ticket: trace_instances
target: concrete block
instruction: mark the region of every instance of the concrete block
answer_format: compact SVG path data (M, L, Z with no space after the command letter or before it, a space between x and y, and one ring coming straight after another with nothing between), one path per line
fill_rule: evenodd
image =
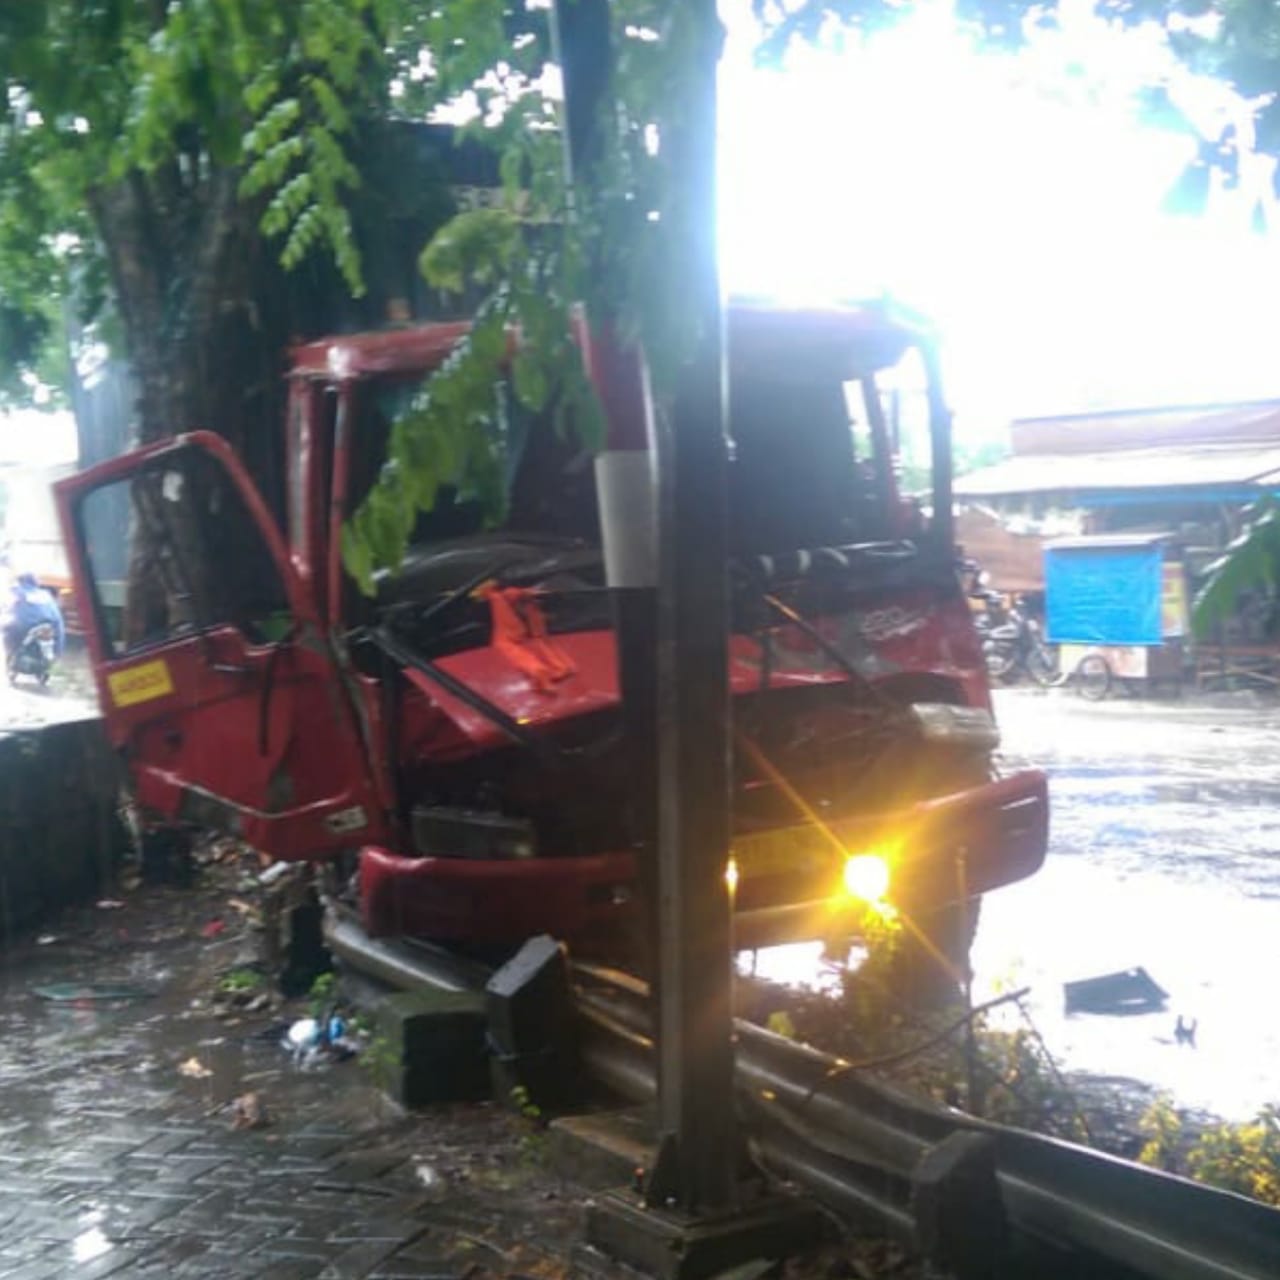
M963 1131L954 1133L926 1152L913 1172L911 1201L919 1249L930 1261L954 1274L960 1280L993 1280L1004 1275L1007 1256L1007 1222L997 1175L995 1143L989 1135Z
M373 1008L374 1039L365 1052L375 1058L371 1065L390 1095L409 1108L451 1101L471 1101L489 1096L490 1088L486 1039L484 995L477 992L454 992L427 989L383 996Z
M572 1004L569 986L567 958L559 943L545 934L528 940L512 959L495 972L485 989L489 1036L495 1056L495 1097L504 1102L518 1086L540 1107L554 1109L572 1102L580 1091L572 1035Z

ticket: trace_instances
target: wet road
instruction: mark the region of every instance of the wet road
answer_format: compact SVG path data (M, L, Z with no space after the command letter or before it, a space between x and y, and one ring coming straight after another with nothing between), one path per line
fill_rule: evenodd
M209 1001L215 974L240 958L247 935L234 921L214 940L201 934L213 911L226 911L227 892L143 890L117 908L86 908L49 923L45 937L0 953L0 1276L5 1280L88 1280L146 1276L278 1280L419 1277L501 1280L516 1275L563 1276L579 1226L578 1196L534 1162L521 1126L492 1105L439 1109L415 1118L388 1108L358 1060L319 1070L300 1070L281 1048L277 1020L305 1013L305 1008L220 1017ZM53 1001L40 996L60 983L133 988L139 999ZM236 1129L227 1103L253 1090L270 1124L262 1129Z
M87 718L98 714L98 703L85 652L78 646L66 653L53 672L49 684L43 687L28 677L21 677L12 685L0 670L0 733Z
M1050 775L1051 829L1047 863L1034 877L986 896L973 953L975 1002L1024 985L1032 989L1026 1004L1059 1063L1070 1072L1135 1081L1170 1092L1181 1107L1250 1119L1264 1103L1280 1102L1280 836L1280 705L1242 694L1176 702L1121 697L1094 705L1067 691L1016 689L997 693L997 709L1007 766L1036 766ZM1171 996L1164 1011L1122 1017L1064 1013L1062 983L1142 966ZM838 970L822 961L815 943L760 953L756 971L774 981L838 990ZM1195 1047L1177 1042L1174 1032L1178 1015L1197 1022ZM1018 1013L992 1015L1012 1029L1021 1025Z
M1122 698L1092 705L1065 691L1012 690L999 693L997 709L1007 756L1046 768L1051 778L1051 844L1046 865L1036 877L987 898L974 954L977 999L1014 983L1032 986L1031 1009L1050 1046L1070 1069L1134 1078L1170 1090L1181 1104L1241 1118L1280 1098L1280 999L1275 984L1280 948L1280 706L1242 695L1201 703ZM1137 1016L1064 1015L1061 983L1141 964L1170 995L1167 1011ZM1176 1015L1199 1022L1195 1048L1175 1042Z

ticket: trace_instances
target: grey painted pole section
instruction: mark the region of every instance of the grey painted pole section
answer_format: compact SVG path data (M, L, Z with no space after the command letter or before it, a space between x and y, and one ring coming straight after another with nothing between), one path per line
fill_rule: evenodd
M689 203L688 241L672 248L682 260L688 284L687 303L701 323L701 337L680 375L673 411L659 438L659 835L658 848L660 985L658 1019L660 1126L669 1148L663 1191L691 1212L722 1209L734 1203L738 1181L738 1148L733 1101L731 903L726 874L730 839L730 702L728 688L727 465L723 324L716 237L716 73L722 32L712 0L686 0L684 18L699 27L696 87L686 117L660 141L672 165L671 181Z
M613 581L623 718L632 755L643 883L648 815L657 803L657 994L659 1111L665 1151L647 1189L651 1200L696 1212L729 1208L736 1196L739 1151L734 1118L731 998L731 905L725 876L730 833L726 465L723 324L716 242L716 74L722 33L712 0L687 0L671 18L698 33L688 110L660 139L682 202L670 251L689 288L680 302L697 318L701 332L678 379L671 415L656 432L659 449L657 601L650 580L632 573ZM567 166L571 181L581 182L598 160L612 92L611 10L607 0L556 0L552 10L554 47L565 79ZM626 372L607 315L589 315L588 357L607 356L592 373L610 424L605 459L629 463L617 473L638 474L653 427L641 375L632 395L612 373ZM612 484L601 484L602 522L607 564L630 564L634 558L610 554L643 535L635 511L612 519ZM648 766L656 727L658 789Z

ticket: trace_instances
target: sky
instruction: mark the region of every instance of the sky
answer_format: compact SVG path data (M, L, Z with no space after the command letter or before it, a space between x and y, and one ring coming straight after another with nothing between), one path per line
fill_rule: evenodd
M5 414L0 411L0 468L13 464L37 466L54 466L76 460L78 450L74 420L69 412L44 412L34 408Z
M997 438L1010 416L1280 396L1280 361L1275 360L1275 299L1280 296L1280 239L1251 230L1252 199L1216 190L1205 218L1174 217L1162 206L1194 148L1190 138L1136 122L1134 88L1161 73L1198 123L1220 124L1241 108L1222 88L1182 74L1149 35L1121 36L1079 11L1069 12L1063 31L1019 58L979 53L955 35L945 6L926 6L917 18L840 54L794 49L782 73L752 67L752 32L737 20L722 77L722 261L727 287L812 302L889 294L929 314L942 329L947 378L961 438ZM1259 159L1247 177L1254 191L1269 191L1270 165Z
M721 74L721 253L728 288L810 303L889 294L931 316L942 332L946 373L959 437L977 443L1001 438L1010 416L1280 396L1280 362L1274 358L1275 299L1280 296L1280 232L1260 237L1249 226L1253 199L1218 191L1205 219L1177 218L1162 211L1166 196L1193 150L1191 139L1137 123L1134 88L1163 74L1184 107L1204 126L1219 125L1241 109L1222 89L1182 74L1150 35L1111 32L1088 13L1088 0L1066 0L1063 30L1016 58L979 53L954 32L946 0L928 0L896 30L836 52L794 49L780 72L753 66L754 35L748 0L726 0L730 39ZM17 455L39 462L67 455L69 436L64 418L38 423L0 419L0 462ZM1260 160L1250 176L1253 190L1269 189L1271 170Z

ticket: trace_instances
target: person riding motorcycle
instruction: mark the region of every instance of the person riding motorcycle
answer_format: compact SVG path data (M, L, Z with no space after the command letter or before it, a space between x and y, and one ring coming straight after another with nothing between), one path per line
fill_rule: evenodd
M48 623L53 627L55 635L55 656L61 656L65 640L65 625L62 613L53 593L40 586L33 574L25 572L20 574L12 588L3 633L6 654L13 655L17 652L31 629L43 623Z

